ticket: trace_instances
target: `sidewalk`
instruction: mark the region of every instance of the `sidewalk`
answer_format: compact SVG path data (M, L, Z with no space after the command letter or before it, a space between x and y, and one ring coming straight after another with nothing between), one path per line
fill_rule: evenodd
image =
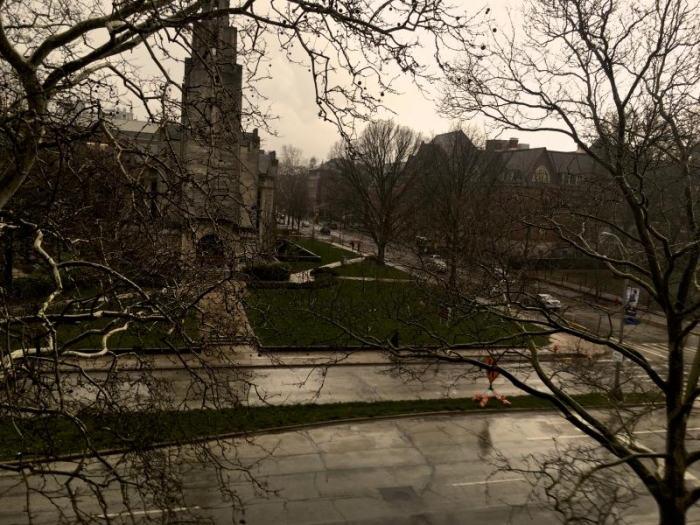
M291 274L289 280L290 282L299 283L313 281L313 275L311 274L312 270L307 270L302 272ZM365 256L356 258L340 261L321 266L318 268L336 268L345 265L359 263L363 261ZM344 246L333 243L331 244L336 247L340 247L347 250L348 248Z
M251 368L284 367L292 368L334 366L392 366L399 360L407 364L420 364L437 363L442 352L437 349L432 350L437 355L412 355L410 350L399 350L399 356L375 349L351 348L342 350L319 348L261 349L251 344L229 345L212 345L201 351L176 354L168 353L146 355L124 354L117 356L118 370L137 370L141 368L168 370L188 368ZM539 349L540 360L584 358L606 353L607 349L597 348L592 344L579 341L567 334L554 334L549 345ZM523 348L508 349L500 348L472 348L468 349L449 349L450 354L473 358L481 360L487 356L489 350L497 354L502 353L503 359L509 362L525 362L528 358L528 350ZM114 359L108 355L99 358L70 360L71 365L66 365L67 371L74 366L90 371L107 372L114 365Z
M198 304L201 309L201 331L202 339L208 343L243 341L248 340L254 337L254 332L249 322L241 299L245 291L245 284L241 282L230 281L225 283L220 287L203 297ZM220 320L224 319L231 320L224 325Z

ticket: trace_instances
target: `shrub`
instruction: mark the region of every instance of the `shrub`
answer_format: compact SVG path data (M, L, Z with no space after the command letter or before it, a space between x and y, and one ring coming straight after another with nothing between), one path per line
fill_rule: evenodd
M45 298L55 289L55 285L52 279L47 275L32 275L27 277L19 278L14 279L12 285L12 292L15 297L26 300L33 300Z
M61 270L61 274L64 290L68 291L92 288L100 286L101 282L100 280L105 274L94 269L83 267L72 267L68 269Z
M256 264L249 267L245 272L253 279L259 281L288 281L291 273L291 267L286 264Z
M335 269L331 268L323 267L312 269L310 273L317 279L324 279L337 277L339 274Z
M287 289L291 290L304 289L318 289L329 288L338 283L334 278L326 278L317 280L304 282L274 281L254 281L247 283L247 288L254 290L275 289Z

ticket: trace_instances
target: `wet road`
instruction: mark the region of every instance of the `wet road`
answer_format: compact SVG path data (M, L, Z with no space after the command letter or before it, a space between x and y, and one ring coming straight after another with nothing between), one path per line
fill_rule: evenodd
M554 413L523 413L420 417L328 426L225 442L209 457L196 455L186 449L159 451L155 459L175 465L185 498L165 506L133 498L132 516L137 524L146 516L168 523L263 524L283 523L291 525L323 524L502 524L511 519L515 525L557 523L556 517L533 500L531 480L519 472L496 470L504 459L522 467L525 455L541 456L561 447L585 445L589 440ZM58 477L43 484L44 489L57 489L51 502L38 493L28 494L35 524L56 523L60 510L69 518L73 511L61 494L66 485L76 488L81 482ZM28 500L26 488L16 477L3 472L0 477L3 504L0 510L0 524L28 524L23 508ZM128 523L122 494L112 482L103 493L106 508L101 510L95 498L83 491L78 507L89 516L102 515L106 523ZM656 523L655 507L648 497L639 497L625 514L631 524L646 525ZM653 418L641 425L635 437L647 446L656 447L662 443ZM234 509L221 493L221 487L234 492L239 504ZM82 471L97 480L103 468L93 463ZM122 459L118 456L107 456L107 463L115 464ZM40 484L40 478L27 475L31 486ZM245 470L216 468L236 465ZM698 479L690 475L688 483L697 483ZM250 475L262 486L250 483ZM127 461L116 469L127 468Z

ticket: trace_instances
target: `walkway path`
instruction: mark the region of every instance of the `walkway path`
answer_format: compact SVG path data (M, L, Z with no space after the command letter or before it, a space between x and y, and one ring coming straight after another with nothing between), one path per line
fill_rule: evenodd
M295 283L309 282L313 280L312 270L304 270L306 271L295 273L290 275L289 281ZM318 267L321 268L335 268L350 264L354 264L362 262L366 257L362 256L360 257L331 263ZM331 243L337 247L341 247L347 250L346 246L339 245L335 243Z

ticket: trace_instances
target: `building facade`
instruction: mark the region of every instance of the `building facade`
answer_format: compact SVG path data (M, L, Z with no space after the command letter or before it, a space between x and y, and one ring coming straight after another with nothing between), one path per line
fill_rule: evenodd
M452 220L448 227L440 223L434 231L424 231L420 233L438 244L469 246L475 250L491 249L496 259L526 260L574 258L578 255L562 237L562 233L568 231L573 235L580 226L576 218L587 215L602 217L606 214L603 196L606 192L601 183L603 170L587 153L553 151L543 147L531 148L514 138L507 140L487 140L483 148L476 147L461 130L439 135L423 145L413 161L424 171L424 190L437 195L446 209L444 214ZM434 224L439 213L428 210L428 214ZM460 201L450 206L447 200L454 198ZM465 218L459 225L456 220L457 215ZM458 243L449 241L456 238L462 240ZM440 189L445 185L451 189Z
M116 110L104 115L109 121L117 142L132 145L130 167L152 196L152 212L168 218L166 235L171 236L185 259L198 261L208 266L235 265L266 254L274 248L274 182L278 164L275 153L261 150L258 131L246 132L242 130L242 68L237 62L237 33L225 16L194 24L191 54L185 61L180 124L135 121L128 112ZM210 0L207 9L226 8L229 0Z

